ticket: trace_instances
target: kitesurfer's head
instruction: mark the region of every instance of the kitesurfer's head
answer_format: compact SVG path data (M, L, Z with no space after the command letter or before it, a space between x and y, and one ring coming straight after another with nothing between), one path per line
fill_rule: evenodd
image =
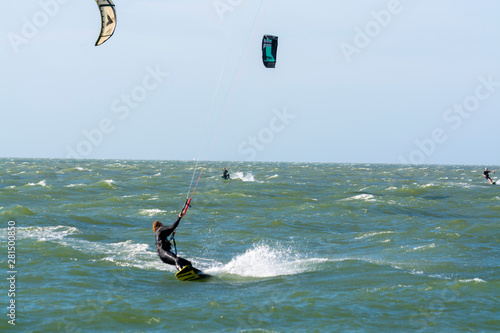
M156 232L159 228L163 226L163 225L160 221L156 221L153 223L153 227L152 225L154 233L156 233Z
M485 168L485 171L488 171L488 168Z

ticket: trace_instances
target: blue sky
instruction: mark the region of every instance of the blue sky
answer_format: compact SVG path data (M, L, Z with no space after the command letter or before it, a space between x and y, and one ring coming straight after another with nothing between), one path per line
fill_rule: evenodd
M1 14L2 40L0 83L1 90L0 157L92 158L178 160L207 160L441 164L475 164L496 167L500 162L498 150L500 115L500 2L492 0L476 1L429 0L343 1L321 0L306 3L294 0L209 0L115 1L118 23L114 36L101 46L94 47L100 28L100 18L95 1L28 0L7 2ZM260 43L263 34L279 35L278 63L275 69L267 69L261 64Z

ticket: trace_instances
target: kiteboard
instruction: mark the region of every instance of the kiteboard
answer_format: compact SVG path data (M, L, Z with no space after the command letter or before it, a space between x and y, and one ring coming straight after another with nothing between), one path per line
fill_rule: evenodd
M180 280L181 281L198 281L205 280L212 277L211 275L203 273L203 272L189 265L186 265L179 271L175 274L176 278Z

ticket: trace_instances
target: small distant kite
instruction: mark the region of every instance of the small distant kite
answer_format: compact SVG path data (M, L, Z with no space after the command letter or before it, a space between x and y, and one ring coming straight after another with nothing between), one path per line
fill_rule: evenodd
M277 53L278 41L278 37L276 36L268 35L264 35L262 41L262 55L264 66L268 68L275 68Z
M110 0L95 0L99 8L101 16L101 29L100 34L97 41L96 40L95 46L99 46L109 39L113 35L116 25L116 14L115 7L114 3Z

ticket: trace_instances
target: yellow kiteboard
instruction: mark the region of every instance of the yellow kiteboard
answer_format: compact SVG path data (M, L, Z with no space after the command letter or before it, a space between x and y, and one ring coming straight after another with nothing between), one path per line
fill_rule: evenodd
M180 280L181 281L191 281L204 280L209 278L213 276L203 273L203 272L189 265L186 265L179 271L175 274L176 278Z

